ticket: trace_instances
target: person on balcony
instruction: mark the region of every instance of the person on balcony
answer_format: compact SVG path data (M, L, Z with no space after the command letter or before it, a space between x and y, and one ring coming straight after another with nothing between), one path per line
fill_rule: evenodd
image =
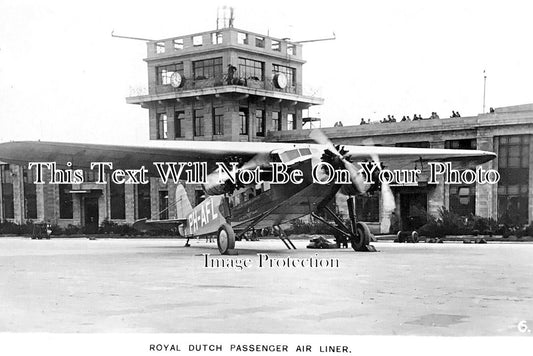
M235 81L234 75L237 69L236 67L230 64L228 64L227 79L227 84L229 85L233 85Z

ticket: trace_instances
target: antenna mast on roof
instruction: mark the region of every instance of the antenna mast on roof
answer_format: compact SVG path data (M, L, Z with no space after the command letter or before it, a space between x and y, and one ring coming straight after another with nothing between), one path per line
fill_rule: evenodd
M217 27L216 25L217 30L218 30L222 28L233 28L234 20L234 8L230 6L223 6L222 8L218 7L217 10Z

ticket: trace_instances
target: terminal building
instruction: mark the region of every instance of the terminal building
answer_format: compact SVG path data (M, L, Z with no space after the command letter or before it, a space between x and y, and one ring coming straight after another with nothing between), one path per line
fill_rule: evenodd
M395 196L396 214L404 227L408 218L420 214L420 210L437 217L441 206L461 216L475 215L498 220L504 216L523 225L533 222L533 104L513 106L497 108L488 113L470 117L460 117L397 122L323 128L321 129L335 144L354 145L363 145L368 138L372 138L373 144L381 146L460 149L477 149L497 153L497 158L482 165L483 170L494 169L498 171L501 177L498 184L428 184L428 169L419 163L418 168L424 168L416 185L397 185L392 188ZM373 230L382 233L388 232L390 224L390 216L385 216L381 208L380 195L356 197L356 208L358 219L369 223ZM308 129L288 132L269 132L268 141L310 142ZM384 164L394 166L394 162L384 162Z
M228 27L217 30L147 42L148 88L125 100L147 110L150 140L178 140L310 142L308 129L302 128L316 119L305 114L311 106L323 104L323 98L305 94L303 83L303 67L302 46L298 43ZM498 158L483 165L485 169L497 169L502 178L497 185L429 185L423 174L416 185L395 186L396 213L403 224L412 216L424 211L436 215L440 206L464 216L471 214L498 219L506 213L521 223L531 223L533 217L533 104L497 108L491 113L468 117L349 126L347 120L357 123L355 118L340 118L346 126L323 128L324 133L336 144L358 145L371 136L375 145L402 147L477 149L497 152ZM74 185L34 185L32 172L21 166L2 164L0 168L0 219L21 223L28 221L49 221L58 225L97 226L107 219L120 223L131 223L140 218L165 219L173 215L174 185L165 185L153 177L148 185L96 185L92 176L85 176L85 183ZM358 219L369 223L374 232L388 233L391 218L382 212L379 192L373 195L356 197ZM203 196L200 187L187 187L191 203L198 203ZM338 198L338 209L343 212L343 200Z

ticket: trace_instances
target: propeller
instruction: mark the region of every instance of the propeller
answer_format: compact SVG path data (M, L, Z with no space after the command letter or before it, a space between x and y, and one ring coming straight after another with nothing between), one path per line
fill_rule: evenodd
M383 204L383 209L386 214L391 213L395 208L395 202L394 195L390 187L389 183L385 181L386 182L381 182L381 189ZM379 157L376 153L370 153L371 158L375 163L380 172L383 170ZM363 145L370 146L374 146L374 141L370 138L368 138L363 141Z
M311 132L310 137L318 143L326 146L328 150L336 156L343 164L345 168L349 173L351 182L356 188L360 192L365 192L368 188L363 175L360 170L358 170L354 164L346 159L344 155L340 153L337 148L322 131L316 129Z
M318 143L326 146L328 151L330 151L341 160L345 167L349 172L353 184L359 192L366 192L368 189L368 185L364 183L364 177L360 170L357 169L354 164L347 160L344 155L340 153L338 149L333 144L323 132L317 129L311 132L310 137ZM383 200L383 208L386 214L392 212L395 208L395 202L393 194L389 184L386 182L381 182L381 189ZM381 163L377 154L371 152L370 157L376 164L381 173L382 168ZM363 143L369 146L374 146L372 139L366 139Z

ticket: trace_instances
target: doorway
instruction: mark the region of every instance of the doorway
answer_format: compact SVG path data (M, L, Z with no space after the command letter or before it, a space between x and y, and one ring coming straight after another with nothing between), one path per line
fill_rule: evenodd
M85 216L84 220L85 226L85 230L87 234L94 234L98 232L99 211L98 210L98 197L85 197L84 202L84 210Z
M400 193L400 200L401 229L405 231L414 230L425 224L427 221L427 193L423 192L419 192L413 193Z

